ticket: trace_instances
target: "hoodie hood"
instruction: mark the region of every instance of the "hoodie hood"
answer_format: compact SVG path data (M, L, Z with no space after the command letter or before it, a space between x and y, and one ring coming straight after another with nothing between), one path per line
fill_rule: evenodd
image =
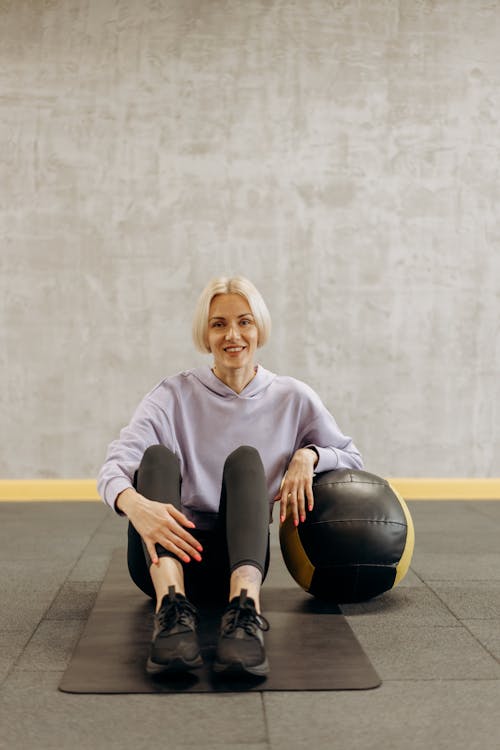
M257 364L257 372L255 376L239 394L237 393L215 376L210 367L206 365L201 367L190 370L187 374L193 375L209 390L225 398L252 399L262 397L267 389L275 379L276 375Z

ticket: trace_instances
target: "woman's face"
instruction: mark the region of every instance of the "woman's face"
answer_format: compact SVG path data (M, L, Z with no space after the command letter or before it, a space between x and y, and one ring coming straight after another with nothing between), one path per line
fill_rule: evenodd
M214 357L215 368L221 374L225 371L233 370L253 371L254 365L254 356L258 341L258 329L249 305L246 299L238 294L219 294L212 299L209 310L208 331L208 341L210 349Z

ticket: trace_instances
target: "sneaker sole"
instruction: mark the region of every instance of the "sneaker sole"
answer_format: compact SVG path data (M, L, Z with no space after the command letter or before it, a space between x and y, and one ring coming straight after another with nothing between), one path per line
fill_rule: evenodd
M164 663L154 662L149 657L146 666L146 670L148 674L154 675L162 673L175 673L184 672L202 667L203 663L201 655L198 655L195 659L187 661L179 657Z
M215 662L213 668L216 673L220 674L241 675L266 676L269 672L269 664L267 659L259 665L248 666L239 661L228 663Z

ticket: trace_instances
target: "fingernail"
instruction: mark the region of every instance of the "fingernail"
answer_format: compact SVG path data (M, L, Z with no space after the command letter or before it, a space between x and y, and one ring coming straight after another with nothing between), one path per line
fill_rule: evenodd
M187 556L183 558L183 559L185 563L189 563L190 562L190 558Z
M282 524L285 520L285 517L286 516L282 515L280 517L280 521Z
M203 551L203 547L200 545L197 546L198 551L202 552Z
M294 520L294 526L298 527L297 526L299 525L299 521L295 519Z
M201 561L201 559L202 559L200 555L196 554L195 557L195 558L197 561Z
M308 508L309 511L312 511L313 510L313 506L311 505L309 505Z
M300 521L303 522L305 521L305 515L303 515L300 517Z

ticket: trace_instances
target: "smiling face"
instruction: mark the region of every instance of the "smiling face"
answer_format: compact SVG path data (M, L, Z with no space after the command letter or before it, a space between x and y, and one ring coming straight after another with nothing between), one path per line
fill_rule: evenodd
M209 310L208 323L208 343L214 358L215 369L219 375L239 373L251 376L254 369L254 357L258 342L258 329L250 307L246 299L238 294L219 294L212 299Z

